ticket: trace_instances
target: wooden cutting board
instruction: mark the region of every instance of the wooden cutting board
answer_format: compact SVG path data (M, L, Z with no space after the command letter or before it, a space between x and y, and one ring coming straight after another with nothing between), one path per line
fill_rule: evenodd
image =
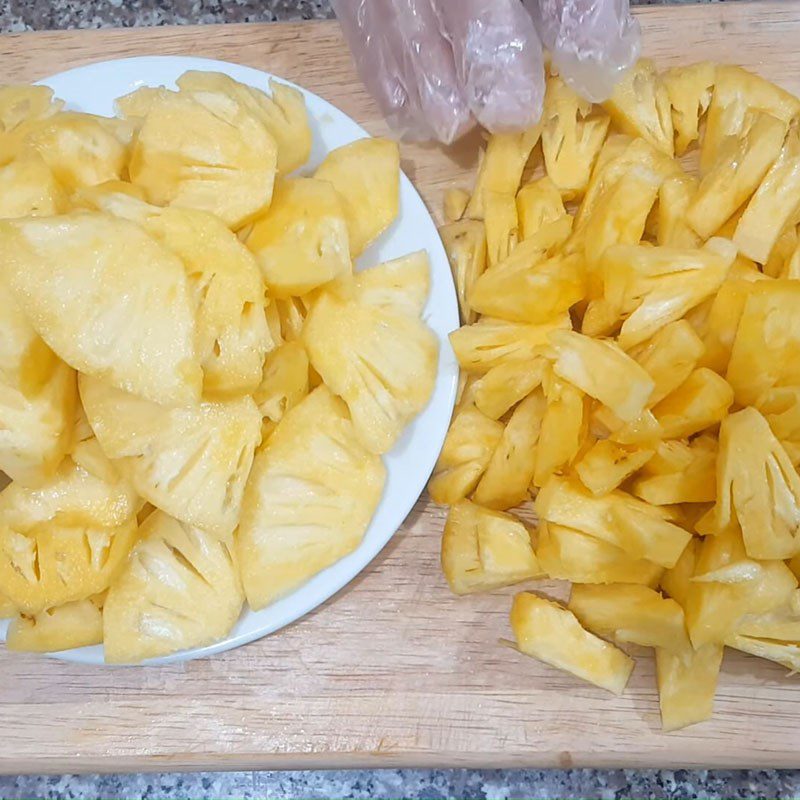
M713 720L670 736L660 733L653 663L643 651L626 694L618 699L498 645L510 633L507 618L512 591L465 599L451 597L439 572L438 551L444 513L423 497L387 548L361 576L321 608L278 634L221 656L163 668L91 668L0 651L0 773L205 769L426 766L800 767L800 683L774 665L735 653L726 656ZM189 54L238 62L281 75L317 92L378 134L386 132L384 124L358 82L335 22L20 34L0 36L0 81L29 81L90 61L146 54ZM666 65L704 58L740 63L800 94L800 0L645 8L638 13L644 29L644 52ZM433 146L403 146L403 166L438 219L443 189L452 184L469 186L478 141L474 138L448 152Z

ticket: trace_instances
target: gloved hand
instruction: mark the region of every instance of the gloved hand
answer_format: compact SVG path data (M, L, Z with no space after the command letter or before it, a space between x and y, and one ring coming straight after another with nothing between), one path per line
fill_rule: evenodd
M437 139L448 144L467 132L477 122L493 132L527 128L539 120L544 92L542 44L550 51L555 66L567 82L587 99L598 101L608 97L619 74L635 62L639 52L639 26L630 15L629 0L523 0L530 14L518 0L331 0L353 54L359 74L394 130L408 138L420 140Z

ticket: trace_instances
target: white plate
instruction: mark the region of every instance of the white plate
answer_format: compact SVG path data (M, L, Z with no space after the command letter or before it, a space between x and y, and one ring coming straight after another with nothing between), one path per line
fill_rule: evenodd
M422 490L432 470L447 431L456 392L458 368L446 335L459 325L457 303L446 255L434 224L422 200L407 177L400 174L400 211L396 222L357 260L359 269L424 248L429 253L431 267L431 292L423 317L439 338L440 356L436 386L428 406L405 432L397 446L384 457L388 474L383 497L359 548L290 595L257 613L246 609L230 635L217 643L148 662L160 664L203 657L237 647L277 631L316 608L359 574L387 543L405 519ZM267 89L271 74L231 63L201 58L164 56L132 58L101 62L63 72L42 81L73 109L109 116L114 114L113 100L143 85L174 87L175 81L186 70L219 71L254 87ZM315 168L330 150L369 135L355 121L321 98L296 85L305 97L314 137L310 163L299 172ZM57 653L58 658L88 664L103 664L103 649L98 646ZM0 622L0 642L5 640L5 627Z

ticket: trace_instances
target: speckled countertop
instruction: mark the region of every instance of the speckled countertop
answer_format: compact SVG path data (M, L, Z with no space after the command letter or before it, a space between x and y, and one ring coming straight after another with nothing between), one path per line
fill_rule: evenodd
M259 798L450 798L606 798L800 798L800 771L659 771L531 770L509 771L471 770L385 770L367 771L223 773L87 776L36 776L0 777L0 800L30 800L34 798L90 800L100 797L121 800L144 800L148 798L238 800L255 800ZM177 24L294 20L332 17L329 0L0 0L0 32L31 30ZM655 4L665 0L640 0L640 4Z

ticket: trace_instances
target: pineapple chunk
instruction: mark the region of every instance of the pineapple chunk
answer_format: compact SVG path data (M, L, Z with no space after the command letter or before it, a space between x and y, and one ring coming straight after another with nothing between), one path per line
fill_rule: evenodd
M504 433L504 425L486 416L469 403L456 411L428 486L428 491L434 502L444 505L453 505L473 492L485 471Z
M706 368L698 368L675 390L653 407L653 413L665 439L686 437L710 427L724 419L734 399L733 391L730 385L716 373Z
M71 526L50 522L36 526L24 533L0 523L0 582L4 594L21 613L35 615L48 608L66 603L84 599L104 591L112 583L123 566L136 539L138 530L136 520L132 519L121 526L112 528Z
M8 650L44 653L54 652L100 644L103 639L103 618L101 610L93 599L83 599L48 609L34 615L21 615L12 620L8 630L6 644Z
M593 104L580 97L558 76L550 76L547 81L542 118L542 148L547 175L558 188L562 197L568 201L582 197L586 190L594 163L605 140L610 120L606 115L592 115Z
M430 290L430 264L426 250L420 250L403 257L394 259L357 273L353 285L354 292L358 302L381 309L392 311L412 317L419 317L423 312Z
M375 453L386 453L394 446L405 427L427 404L435 383L438 343L432 331L417 318L358 302L359 298L345 299L328 292L321 295L314 304L305 322L302 337L311 363L331 390L343 398L349 407L355 429L365 446Z
M631 350L630 354L649 375L655 383L655 387L648 400L648 406L652 407L680 386L691 374L704 352L704 345L688 321L682 319L668 324L659 330L647 341Z
M247 247L254 253L264 279L272 295L278 297L304 294L339 277L351 274L351 266L348 233L343 204L336 190L327 181L308 178L296 178L276 183L271 203L267 213L256 220L246 240Z
M685 608L695 570L701 542L700 538L692 538L687 545L674 567L665 570L660 580L659 588Z
M544 521L539 524L536 554L541 566L550 578L588 584L629 583L656 585L663 572L663 568L645 559L633 559L619 548L603 540L568 527Z
M49 87L36 85L18 84L0 85L0 144L4 144L2 134L9 134L24 123L47 118L59 112L63 105L62 101L53 99L53 91Z
M679 156L684 154L691 144L699 139L699 122L708 109L711 102L716 68L712 62L704 61L681 67L675 67L665 71L661 77L672 108L672 120L675 133L675 153Z
M698 366L708 367L721 375L725 375L728 367L733 345L746 302L754 283L746 280L728 278L721 286L711 304L705 326L703 341L704 351L698 361Z
M596 339L571 331L556 331L549 336L557 355L553 368L555 374L579 388L584 392L607 406L623 421L630 422L638 418L644 410L655 384L645 370L613 342Z
M650 411L645 411L635 420L629 423L625 423L604 406L598 405L591 411L590 422L590 427L593 433L599 438L607 438L616 443L621 445L653 447L662 437L661 429Z
M716 481L717 447L716 440L711 437L700 437L688 444L676 440L659 443L654 456L642 469L632 486L633 493L652 505L667 505L681 503L703 503L716 501Z
M800 251L800 240L797 227L793 225L789 225L783 230L775 243L768 259L763 266L763 274L772 278L780 278L797 277L799 273L789 274L789 269L794 257L794 253Z
M468 372L484 374L497 365L511 361L530 359L538 355L542 346L547 344L550 333L556 330L568 330L572 327L569 315L565 313L545 323L537 324L521 324L488 317L483 317L476 322L462 327L450 334L450 342L462 369Z
M753 111L745 121L744 126L738 138L727 141L715 164L703 177L697 191L686 212L686 219L695 231L704 239L713 235L755 191L780 153L787 130L786 123L768 114Z
M701 246L702 240L687 222L686 213L700 183L694 177L684 174L667 178L661 185L659 190L657 212L657 231L656 240L658 245L681 248L697 248Z
M506 194L516 194L522 178L522 174L532 151L540 138L541 126L537 125L530 129L519 133L498 133L491 135L479 166L473 193L464 215L473 219L483 219L485 192L490 191Z
M270 78L271 97L261 90L239 82L222 73L193 71L187 71L178 79L177 84L182 91L201 95L206 92L217 93L231 97L241 104L262 123L277 144L277 169L280 174L285 175L306 163L311 152L312 136L303 95L298 89Z
M484 224L486 235L488 266L492 267L506 260L517 245L519 236L518 231L518 222L515 195L490 191L486 191L484 199Z
M629 643L676 652L684 651L690 646L685 627L683 610L675 600L663 597L653 589L641 584L577 585L572 587L568 608L576 617L583 627L604 638L612 638L619 643Z
M626 72L616 86L611 97L602 105L610 115L611 120L620 131L635 137L641 137L652 145L670 156L674 155L673 127L670 99L665 83L657 73L654 63L649 59L640 59L630 70Z
M266 440L267 436L281 420L286 412L298 404L309 392L309 362L304 348L300 342L287 342L268 355L264 364L262 381L255 391L253 397L263 418L262 429L262 440Z
M380 459L362 446L344 404L322 385L286 414L266 445L258 452L247 487L237 539L237 548L245 591L251 608L259 610L292 591L314 575L354 550L360 543L381 497L385 479L385 469Z
M663 567L673 567L692 535L668 520L668 513L618 490L602 497L595 497L573 478L552 477L539 493L535 505L540 519L579 530L622 549L632 558L645 558Z
M770 429L766 420L754 407L748 407L728 417L720 426L719 447L719 458L716 513L718 526L724 528L736 520L741 528L747 555L756 559L785 559L794 556L800 547L798 532L800 528L800 480L785 450Z
M237 400L183 407L159 406L143 398L119 390L95 378L81 375L79 383L81 396L87 417L105 454L115 461L123 475L131 481L140 495L158 508L184 522L221 537L229 535L237 526L244 487L261 433L261 414L250 395Z
M316 171L314 177L331 183L342 198L349 237L350 251L353 258L361 254L396 218L399 208L399 186L400 178L399 149L397 143L385 139L365 138L340 147L330 152Z
M541 356L530 359L501 363L490 370L476 382L473 389L475 406L484 414L492 419L498 419L543 382L547 360Z
M628 478L649 461L654 451L650 449L634 448L626 447L607 439L596 442L575 465L575 470L581 481L594 495L601 496L609 493L620 486Z
M130 222L95 213L81 212L59 217L0 222L0 269L24 312L44 341L71 366L88 374L101 375L115 385L158 402L193 402L199 399L202 375L195 351L195 324L183 265L180 260Z
M538 180L526 184L519 189L516 199L519 228L519 237L521 241L531 237L547 224L558 220L567 214L559 189L547 175Z
M800 599L800 590L795 590L786 606L777 608L764 614L747 616L738 624L736 633L745 636L778 641L800 641L800 611L798 607Z
M733 633L726 641L725 645L757 657L773 661L791 670L792 675L800 670L800 644L793 642L786 642L760 639Z
M444 215L447 222L450 223L461 220L464 215L470 196L469 192L462 188L452 187L446 190L444 196Z
M800 210L800 128L794 127L790 131L777 158L756 190L738 222L733 238L734 243L745 256L762 264L767 262L776 242L784 229Z
M114 100L114 106L118 115L126 119L141 121L147 116L154 104L164 96L176 93L163 87L152 87L143 85L131 92Z
M665 732L678 730L711 718L713 710L713 702L723 655L723 647L718 644L709 643L696 650L687 645L679 651L656 648L655 653L662 727Z
M486 268L487 250L485 228L481 221L465 219L440 227L439 232L446 251L455 283L462 323L469 324L477 320L477 313L472 310L469 301L473 285Z
M8 219L29 216L48 216L63 213L67 210L68 203L65 191L57 181L49 167L37 152L29 150L5 166L0 167L0 219Z
M528 498L527 490L534 476L537 457L537 443L547 403L542 390L535 390L516 407L507 424L484 473L475 491L474 500L479 504L489 508L503 510L514 507Z
M796 469L800 461L800 387L775 388L761 398L759 409L767 421L773 433L778 438Z
M542 575L531 545L530 534L523 524L511 515L485 509L464 499L450 508L443 533L441 557L443 571L452 591L460 595L497 589Z
M236 563L231 554L229 544L175 519L157 510L149 516L142 526L140 540L135 547L122 573L109 590L103 611L105 658L107 663L137 663L146 659L164 656L177 651L210 644L227 635L239 617L243 602L243 593Z
M520 593L514 597L510 618L512 629L521 652L539 659L550 665L568 672L579 678L618 695L622 693L633 669L634 661L620 650L585 630L571 612L558 604L530 593Z
M144 189L149 201L157 205L172 205L208 211L218 216L231 228L240 228L270 204L276 170L277 152L275 141L259 118L233 96L218 92L189 93L180 92L160 94L152 104L138 134L129 166L131 181Z

